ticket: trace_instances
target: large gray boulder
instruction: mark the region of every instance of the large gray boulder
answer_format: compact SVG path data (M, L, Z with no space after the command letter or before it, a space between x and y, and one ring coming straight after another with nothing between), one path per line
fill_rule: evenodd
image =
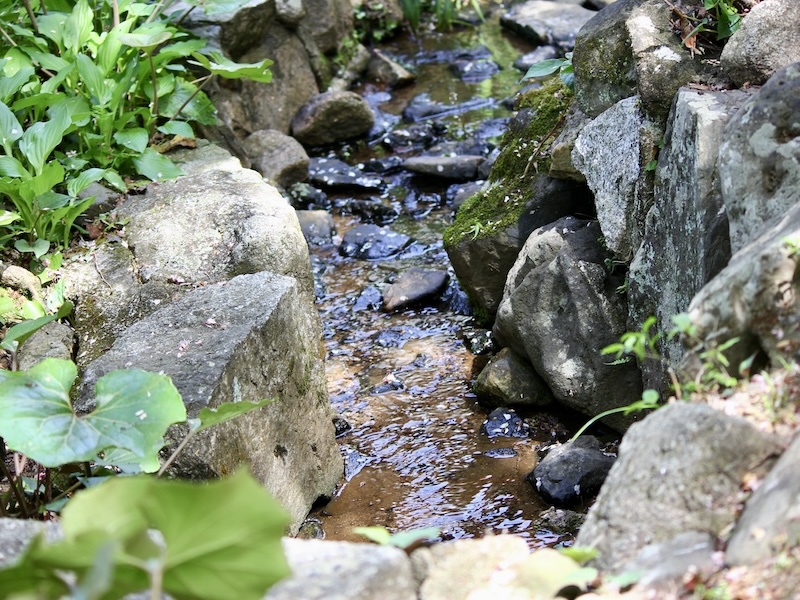
M292 133L296 139L306 146L321 146L354 138L369 132L375 123L374 113L368 103L357 93L345 91L331 91L313 97L301 107L291 122Z
M649 316L656 316L658 331L667 332L673 328L671 316L686 311L693 296L726 265L730 257L728 225L719 184L717 155L725 126L748 96L743 92L705 92L683 89L677 94L669 121L664 146L659 155L656 175L654 204L648 215L644 238L629 269L629 329L638 331ZM643 368L646 387L663 388L665 375L663 366L648 362ZM682 348L678 339L662 341L660 351L669 364L677 365L682 355Z
M652 203L652 175L645 168L657 152L656 146L661 136L661 129L645 115L639 98L635 96L620 101L586 125L576 139L572 155L573 164L584 176L595 197L597 216L607 247L623 262L629 262L643 237L645 217Z
M600 552L594 562L599 568L618 572L647 545L667 541L687 531L705 532L717 538L734 523L738 513L741 478L749 472L762 476L781 447L769 436L760 432L744 419L727 416L705 405L677 403L662 408L631 427L623 438L618 457L576 540L576 545L594 547Z
M727 76L739 86L746 84L761 85L778 70L792 63L800 61L800 38L797 34L797 28L800 21L800 4L795 0L770 0L755 5L743 19L739 28L729 39L723 50L721 57L721 66Z
M615 291L616 283L603 265L609 256L599 243L601 233L598 224L568 217L532 232L508 276L502 302L498 310L493 332L497 339L528 359L550 388L558 401L587 415L595 415L607 409L627 405L641 397L640 373L634 364L614 365L599 352L606 346L616 341L625 330L627 308L623 296ZM624 427L624 419L612 419L607 422L617 427Z
M571 50L575 43L575 35L587 21L594 16L594 12L576 4L568 4L549 1L535 0L530 0L513 6L510 10L501 17L501 24L526 38L536 45L548 45L557 46L566 51Z
M758 235L768 220L783 215L800 201L800 139L797 116L800 112L800 63L795 63L780 70L748 101L730 122L726 129L719 153L719 172L723 197L730 223L731 247L735 253Z
M800 480L796 477L800 463L800 437L794 440L756 490L748 501L728 543L726 553L726 563L730 565L751 564L775 556L785 548L795 544L800 535Z
M260 130L252 133L242 143L243 147L252 161L252 167L271 183L286 188L296 183L305 181L308 177L309 169L309 157L301 144L291 137L275 130Z
M185 402L189 418L196 417L201 408L214 408L225 402L250 401L274 398L274 404L198 434L179 455L172 468L175 474L198 478L219 477L232 473L243 464L249 464L253 474L292 515L292 532L296 531L314 502L321 496L330 496L344 469L335 438L319 343L321 329L314 305L307 301L295 278L263 272L235 277L225 282L198 287L128 327L119 335L111 348L85 368L76 404L80 411L91 406L94 385L101 376L116 369L137 368L169 375ZM186 432L172 429L167 437L173 449Z
M489 407L546 406L553 401L552 393L542 379L527 361L509 348L503 348L498 354L491 359L476 379L473 390L481 403Z
M734 368L755 352L762 353L774 365L779 365L785 360L793 361L800 346L800 330L798 323L800 290L796 274L800 245L800 205L796 205L782 217L778 218L757 238L734 255L727 266L695 295L689 307L689 320L696 330L696 337L703 342L705 347L714 347L734 338L739 341L724 353ZM690 352L689 358L696 359L695 355Z

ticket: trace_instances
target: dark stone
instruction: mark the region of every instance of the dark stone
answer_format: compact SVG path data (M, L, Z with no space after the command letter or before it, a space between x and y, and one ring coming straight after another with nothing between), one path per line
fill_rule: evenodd
M540 46L533 51L521 56L514 62L513 67L521 71L526 72L531 66L545 60L553 59L558 57L558 50L555 46L548 45L544 46Z
M441 135L444 131L443 127L437 123L433 122L428 122L410 125L409 127L396 129L385 135L382 140L384 144L388 145L393 151L401 153L412 151L420 151L429 148L439 140Z
M376 286L369 286L363 290L356 300L352 308L353 312L358 312L368 310L376 311L381 308L382 298L382 293Z
M418 268L411 268L401 274L396 282L387 288L383 293L384 308L388 311L400 310L408 306L436 296L446 285L448 278L446 271L440 270L429 270Z
M347 434L352 430L352 426L342 417L337 416L333 418L333 421L335 436L337 439Z
M340 160L332 158L311 158L309 166L309 179L312 184L334 189L354 189L371 190L382 189L384 185L381 178L365 175L360 168L351 166Z
M461 184L455 184L448 187L445 196L448 204L450 205L456 210L467 200L476 193L483 187L484 183L483 181L474 181Z
M299 142L306 146L320 146L348 140L367 134L375 124L375 117L369 104L360 96L352 92L332 91L314 96L300 109L291 122L292 133Z
M502 436L507 437L527 437L528 432L528 428L523 419L512 409L504 408L500 407L492 411L481 426L481 431L491 438Z
M378 198L374 198L369 200L350 200L343 209L343 213L351 213L358 216L363 223L374 224L382 226L387 225L395 221L399 215L398 211L393 207L385 204Z
M494 61L483 59L479 60L463 59L458 59L450 64L449 69L464 82L471 83L477 83L489 78L500 71L500 67Z
M586 502L599 491L616 458L604 454L597 439L592 436L581 436L577 440L568 442L553 449L548 454L526 478L547 502L557 506L568 506Z
M485 160L483 156L467 155L465 156L423 156L410 158L403 162L403 167L413 172L421 174L456 180L468 180L476 178L478 168Z
M342 244L340 248L340 253L345 256L368 260L384 258L395 255L403 249L411 242L411 238L407 235L374 225L366 224L357 226L351 229L344 235Z
M290 203L295 209L302 210L331 210L332 204L325 192L306 183L296 183L290 187L288 191Z
M482 404L492 407L501 406L545 406L553 402L553 395L545 383L528 361L519 356L509 348L505 348L494 356L476 379L473 390Z
M492 334L491 330L477 330L464 333L466 347L474 354L479 355L488 354L494 350L496 346Z
M325 539L325 534L321 520L315 517L308 517L301 525L295 538L304 539Z
M469 111L494 105L496 101L490 98L474 98L456 105L448 105L435 101L431 100L429 94L425 93L415 96L403 112L403 118L409 122L416 122L424 120L460 114Z
M330 244L335 231L335 226L331 214L324 210L316 210L310 211L298 210L296 213L301 229L306 240L310 245L321 244Z
M484 452L484 456L501 459L504 458L512 458L517 456L517 452L512 448L493 448Z

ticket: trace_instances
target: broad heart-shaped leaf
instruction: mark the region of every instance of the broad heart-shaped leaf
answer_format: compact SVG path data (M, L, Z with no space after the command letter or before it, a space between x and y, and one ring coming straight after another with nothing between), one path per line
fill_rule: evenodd
M22 67L12 76L0 76L0 99L4 102L9 101L30 79L34 74L36 70L32 67Z
M168 96L166 104L162 101L159 105L159 111L161 115L173 119L180 108L180 118L187 120L195 121L205 125L214 125L216 121L216 111L208 96L203 92L198 90L197 86L180 78L175 81L176 86L174 92Z
M256 600L262 598L267 588L289 574L280 541L289 520L284 510L244 469L231 478L206 484L164 480L137 476L117 479L78 493L62 512L62 523L66 541L80 538L94 531L102 530L121 543L127 556L149 560L163 572L163 590L178 600ZM162 533L164 549L160 556L153 557L153 545L137 543L148 528Z
M163 436L169 425L186 420L185 408L178 392L168 377L138 370L115 371L100 378L96 385L96 409L84 416L75 415L70 404L69 391L76 376L76 368L73 362L57 359L46 359L26 372L0 372L0 434L10 448L23 453L46 467L56 467L69 463L93 460L104 449L117 447L129 450L141 457L142 461L152 465L152 458L163 445Z
M224 403L214 409L204 408L199 413L197 418L189 420L190 426L192 430L199 431L235 418L267 405L273 403L274 399L266 399L262 401L255 403L247 401L243 401L232 403Z
M258 63L237 63L227 59L221 52L210 52L211 61L208 57L198 53L193 54L197 61L189 61L195 64L202 66L212 73L227 79L234 79L245 78L264 83L268 83L272 81L272 75L268 67L273 64L273 60L265 59Z
M147 131L142 128L131 128L114 133L114 139L117 143L138 153L143 153L148 144L149 138Z
M31 244L28 240L22 239L16 240L14 246L19 252L26 253L33 253L37 259L46 254L50 247L50 243L47 239L38 238Z
M167 157L160 154L151 148L147 148L141 156L132 159L138 173L154 181L173 179L182 175L182 171L173 163Z
M195 136L192 128L190 124L184 121L178 121L172 120L156 128L159 131L168 135L178 135L187 138L193 139Z

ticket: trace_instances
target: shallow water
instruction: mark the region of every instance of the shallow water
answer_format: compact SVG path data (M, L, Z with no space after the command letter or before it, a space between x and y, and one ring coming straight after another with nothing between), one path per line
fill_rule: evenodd
M437 526L443 539L479 536L487 530L512 532L526 538L531 546L551 545L564 539L532 525L545 505L524 478L535 467L538 445L553 438L546 426L537 440L499 437L491 439L479 431L488 411L478 405L471 391L472 381L487 360L468 351L463 337L478 329L471 318L451 309L447 301L390 314L371 308L357 311L359 297L370 284L380 288L409 266L450 269L441 240L442 231L452 219L452 210L438 200L452 182L431 182L400 174L395 184L404 189L419 187L434 200L424 219L416 218L388 193L383 200L397 207L402 216L389 227L412 236L417 243L397 258L372 262L341 257L334 246L313 251L319 287L322 291L318 304L324 326L329 394L334 408L353 428L340 439L346 464L346 478L331 501L312 515L321 520L327 539L360 540L353 527L379 525L395 531ZM418 41L405 39L391 42L385 49L394 56L409 60L419 56L417 85L390 92L392 97L379 108L397 116L414 96L427 91L433 100L453 105L480 98L491 99L478 109L442 118L452 138L469 136L488 120L510 115L497 101L516 92L520 73L510 66L515 58L530 48L502 32L496 20L479 28L449 35L432 34ZM427 62L424 57L434 51L456 47L472 48L486 44L503 70L487 82L468 84L461 81L443 64ZM385 153L379 142L350 149L351 165ZM334 209L339 236L358 222ZM334 197L334 206L345 206L349 196ZM361 91L366 94L380 91L367 85Z

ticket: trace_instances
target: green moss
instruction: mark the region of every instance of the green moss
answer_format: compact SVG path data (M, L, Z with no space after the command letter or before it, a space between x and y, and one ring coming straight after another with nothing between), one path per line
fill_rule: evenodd
M530 197L530 191L540 173L547 173L550 165L549 146L559 133L563 116L568 108L573 95L557 77L550 80L541 88L524 94L517 102L517 109L530 108L535 110L534 116L522 132L516 134L509 130L504 137L502 150L491 170L488 186L467 200L458 211L454 222L444 233L445 248L452 248L467 237L475 239L491 235L514 224Z

